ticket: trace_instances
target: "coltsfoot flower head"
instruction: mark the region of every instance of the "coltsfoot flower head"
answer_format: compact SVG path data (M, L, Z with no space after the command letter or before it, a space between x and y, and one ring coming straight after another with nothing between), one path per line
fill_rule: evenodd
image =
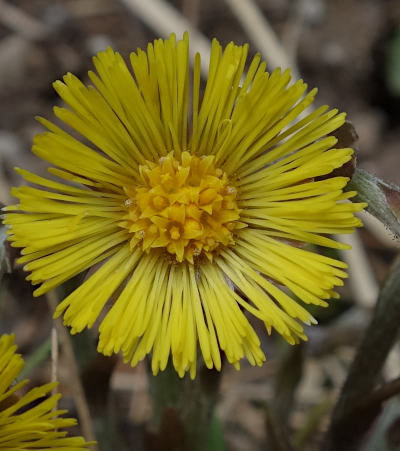
M66 432L59 429L70 427L76 424L76 419L60 417L67 411L57 410L58 399L62 396L49 394L58 383L51 383L38 387L33 388L20 398L16 397L16 392L27 383L28 379L12 385L19 374L24 364L22 357L15 353L17 348L14 343L14 335L1 335L0 340L0 447L1 451L14 450L28 450L35 449L43 451L53 449L68 451L79 451L88 450L91 443L86 442L82 437L68 437Z
M265 358L246 311L293 343L306 338L301 322L308 324L316 322L302 304L328 305L328 299L337 297L334 287L343 284L345 264L305 248L302 243L341 249L348 247L330 238L331 234L352 232L362 223L353 215L365 205L346 201L357 193L343 191L349 178L329 175L352 158L353 149L335 147L337 139L330 134L344 123L345 115L324 105L307 115L305 110L312 102L317 90L308 91L303 80L290 84L290 71L266 73L266 65L256 54L244 75L248 46L228 45L224 50L215 39L212 44L209 73L204 92L200 96L200 55L196 56L192 74L189 69L187 34L178 42L173 34L168 40L158 40L130 56L130 69L121 56L110 48L93 58L97 73L89 71L91 85L86 86L70 73L53 85L69 108L54 108L56 117L81 135L81 140L44 118L38 120L49 130L34 139L33 152L53 165L48 171L58 179L44 178L22 169L16 170L37 188L24 186L11 190L20 203L6 208L6 221L13 246L23 248L20 262L30 274L27 279L40 286L33 293L38 296L91 267L98 268L78 288L59 304L55 316L63 315L73 334L93 325L111 296L114 302L100 324L99 350L107 355L122 351L125 360L134 365L151 352L153 373L164 369L170 356L178 373L195 375L198 345L207 367L221 369L221 352L236 368L245 356L251 364L261 365Z

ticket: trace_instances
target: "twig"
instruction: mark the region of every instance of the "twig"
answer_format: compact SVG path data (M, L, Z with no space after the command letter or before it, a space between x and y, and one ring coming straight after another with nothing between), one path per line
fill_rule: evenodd
M232 10L238 20L241 24L251 40L259 50L270 66L274 68L281 67L282 69L291 68L293 76L296 80L300 78L298 71L294 62L289 58L276 34L263 14L261 10L253 0L225 0Z
M384 364L387 356L396 339L400 324L400 256L394 264L391 274L380 294L373 318L358 349L332 416L332 421L325 440L324 451L331 451L339 449L351 450L355 445L354 441L356 437L360 439L372 420L371 415L365 415L355 414L365 401L365 396L372 391Z
M11 272L11 264L9 258L7 254L6 244L7 242L6 227L2 226L0 222L0 281L5 273L7 273ZM2 205L0 202L0 209Z
M202 75L206 77L208 73L208 63L210 56L210 41L201 33L180 13L171 5L164 1L160 0L121 0L123 4L158 34L164 37L168 37L171 33L175 33L179 36L187 30L190 36L191 44L189 50L192 63L194 60L195 55L198 51L201 56L201 69Z
M58 336L56 328L54 324L52 327L51 334L51 360L52 364L51 371L51 381L54 382L58 380ZM55 394L57 393L57 387L55 387L52 393Z
M60 319L54 321L68 365L70 382L70 386L75 402L83 434L87 441L95 441L96 439L89 409L79 373L79 369L75 357L69 333L63 325ZM54 312L58 303L57 297L54 290L46 294L47 301L52 312ZM91 446L92 450L94 451L98 449L96 444Z
M378 285L371 267L368 263L368 258L362 242L358 233L357 234L347 235L338 235L336 238L340 241L352 246L351 252L347 251L341 252L343 258L349 266L349 282L354 298L358 305L369 308L372 308L375 304L378 297L379 289Z
M369 395L367 394L364 400L360 410L375 408L380 408L381 404L389 399L394 396L400 393L400 377L396 379L388 382L379 387L375 390Z
M49 32L49 28L44 24L40 22L20 9L2 0L0 0L0 21L3 25L30 40L40 40Z
M400 250L400 242L392 232L380 221L376 217L372 215L367 212L363 212L360 216L364 224L364 227L382 244L386 247L396 250Z

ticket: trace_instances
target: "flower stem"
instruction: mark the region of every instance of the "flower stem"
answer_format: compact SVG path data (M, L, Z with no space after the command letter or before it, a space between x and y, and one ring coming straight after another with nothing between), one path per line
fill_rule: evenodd
M327 434L325 443L322 449L326 451L331 451L341 449L352 450L357 446L356 439L362 437L380 410L364 409L365 397L373 391L387 356L395 341L400 327L400 258L397 258L387 281L380 294L372 320L358 349L332 416L331 424Z
M210 370L203 366L198 370L197 377L193 381L187 376L179 378L172 365L168 364L167 368L156 376L149 376L150 391L153 398L154 415L158 428L158 433L153 438L152 449L165 449L203 451L207 450L210 442L212 424L215 406L218 399L218 395L221 373L214 370Z

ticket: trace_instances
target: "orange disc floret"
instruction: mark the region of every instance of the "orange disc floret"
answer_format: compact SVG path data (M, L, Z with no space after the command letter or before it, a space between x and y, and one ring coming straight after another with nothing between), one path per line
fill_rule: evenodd
M245 226L240 221L240 212L236 200L237 191L225 172L214 166L215 156L195 156L186 151L177 159L172 152L160 158L157 163L148 161L139 167L142 184L134 187L124 188L128 198L125 203L127 213L120 225L132 232L131 245L136 246L139 242L145 252L155 248L164 248L179 262L186 261L193 263L195 258L204 255L212 262L214 252L222 245L226 246L234 243L235 230Z

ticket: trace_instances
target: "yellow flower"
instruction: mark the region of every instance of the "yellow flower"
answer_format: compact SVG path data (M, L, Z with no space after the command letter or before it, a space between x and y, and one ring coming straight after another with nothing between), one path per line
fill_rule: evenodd
M198 343L206 366L221 369L221 350L236 368L243 357L260 366L265 358L246 311L263 322L269 333L273 327L292 344L306 338L300 322L309 324L317 322L300 303L326 305L328 299L338 297L333 288L343 282L345 264L300 247L301 242L345 250L347 246L330 239L329 234L350 233L362 223L353 215L365 205L347 202L356 192L342 192L349 178L327 175L351 159L354 150L334 147L338 139L328 135L344 123L345 115L324 105L294 122L314 100L316 89L306 93L307 85L301 80L290 85L290 71L266 73L266 65L257 54L244 74L248 47L230 44L223 50L216 39L212 45L209 73L204 92L200 94L200 55L196 56L192 75L189 69L187 34L178 43L173 34L168 40L158 40L130 56L130 66L110 48L93 58L97 73L88 72L92 85L86 86L70 73L53 86L69 108L53 108L58 119L75 131L73 135L43 118L38 119L49 130L34 139L33 152L53 165L48 172L65 182L44 178L21 169L16 169L26 180L43 188L21 187L11 190L20 203L6 208L12 245L23 248L21 260L33 284L41 284L34 293L37 297L91 266L97 269L59 305L54 316L63 315L73 334L93 325L111 296L114 301L100 324L99 350L107 355L123 351L124 359L134 365L151 352L153 374L165 368L170 354L178 375L195 374Z
M51 383L32 389L20 398L14 394L29 381L25 380L12 385L25 364L20 354L15 354L17 347L14 343L14 335L1 335L0 340L0 447L2 451L11 450L18 451L35 449L44 451L51 449L70 451L80 451L87 450L89 444L81 437L67 437L67 432L58 429L69 427L76 425L76 420L71 418L64 418L59 416L67 412L63 410L56 410L58 401L62 395L48 395L58 383Z

